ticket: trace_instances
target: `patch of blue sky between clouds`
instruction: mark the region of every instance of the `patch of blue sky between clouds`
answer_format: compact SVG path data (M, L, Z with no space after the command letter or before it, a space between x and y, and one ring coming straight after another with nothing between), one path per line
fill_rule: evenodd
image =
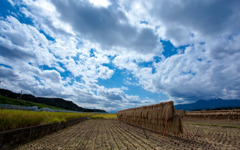
M101 85L107 88L121 88L119 87L124 86L123 82L124 76L124 70L117 69L114 65L113 63L108 63L110 64L103 64L103 66L105 66L109 68L110 69L114 70L114 73L110 79L104 79L98 78L98 82L96 83L99 85Z
M40 85L44 86L44 85L41 81L39 77L35 76L34 75L35 80L39 82Z
M154 56L153 58L155 63L157 63L161 61L162 59L162 58L158 56Z
M195 72L191 72L193 71L191 70L187 72L183 71L179 74L182 75L188 75L190 74L194 76L197 74Z
M72 56L71 59L72 57L76 64L77 61L80 61L79 57L81 54L82 53L77 53L76 56Z
M56 58L60 60L62 60L62 58L61 57L56 55L51 49L48 49L49 53L50 53Z
M43 34L49 41L56 42L54 38L49 35L42 30L39 30L39 32Z
M11 66L4 64L0 64L0 66L2 66L6 68L13 69Z
M27 6L21 5L20 6L16 5L12 6L7 0L0 0L0 16L4 18L9 17L7 16L12 16L16 17L19 21L21 23L31 25L33 26L34 24L33 20L25 15L26 14L21 13L20 9L21 8L19 7L28 9L25 7Z
M85 82L86 81L82 80L82 76L81 75L76 77L75 76L75 81L81 83L85 84Z
M39 69L44 70L58 70L54 67L50 67L47 65L41 65L40 64Z
M5 18L10 15L12 15L12 12L19 11L19 10L18 6L17 8L12 7L12 5L6 0L1 0L0 3L0 16Z
M63 77L63 80L67 78L65 77L69 77L69 78L73 77L72 73L69 71L65 69L64 69L63 64L59 63L60 67L62 67L65 71L63 72L59 71L58 69L54 67L50 67L46 65L41 65L40 64L39 69L44 70L54 70L60 73L61 77Z
M139 22L141 23L139 24L143 24L148 25L148 21L143 20Z
M91 49L90 52L90 57L96 57L95 54L96 50L95 49Z
M177 47L174 46L170 41L166 40L160 40L161 44L162 44L163 50L162 54L167 58L177 54L183 54L185 51L186 47L191 46L189 45L185 45Z
M75 62L80 61L79 56L83 53L79 53L79 51L76 55L71 57L72 58L73 58ZM94 49L90 49L90 57L96 57L95 54L96 50ZM84 43L80 43L78 44L82 44Z
M76 44L76 49L82 48L81 47L84 43L80 40L78 38L76 39L78 42L77 46Z
M126 94L131 95L137 95L142 99L149 99L147 98L155 100L156 103L158 103L165 100L167 100L170 98L167 95L161 92L157 93L153 93L145 90L141 87L139 86L135 86L132 88L131 89L131 85L127 87L132 90L125 91Z
M152 68L152 74L156 73L156 69L153 65L153 63L156 61L152 62L154 61L151 61L147 62L143 62L137 63L139 67L144 68L144 67L151 68Z
M156 73L156 68L154 67L154 63L158 63L163 59L159 56L154 56L153 59L153 61L149 61L145 62L147 61L138 63L136 64L141 68L147 67L148 68L152 68L152 74Z
M125 69L119 69L115 67L112 63L108 63L110 64L105 64L103 65L111 69L114 69L114 73L111 78L106 80L102 79L99 78L97 84L105 87L106 88L116 88L127 87L128 89L129 90L124 90L125 93L129 95L138 95L140 99L152 99L156 101L157 102L161 102L159 101L168 99L168 96L165 94L160 92L158 93L153 93L142 88L139 84L139 82L137 78L130 72ZM147 65L146 63L145 65ZM150 62L149 63L150 65Z

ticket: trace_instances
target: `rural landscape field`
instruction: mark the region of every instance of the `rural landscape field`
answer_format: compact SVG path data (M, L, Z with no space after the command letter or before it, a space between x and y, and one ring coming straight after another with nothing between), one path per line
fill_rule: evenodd
M0 150L240 150L240 0L0 0Z
M128 109L119 111L117 114L101 113L57 112L30 111L22 110L1 109L0 114L0 145L4 149L29 150L27 149L38 150L53 150L66 149L73 150L77 149L96 150L100 149L104 150L111 149L115 150L129 149L133 150L138 149L140 150L161 149L231 149L236 150L240 149L240 109L222 110L191 111L175 110L173 101L146 106ZM88 117L88 119L79 123L64 128L60 130L52 131L39 138L32 138L31 133L36 134L45 131L34 132L26 132L25 129L29 128L33 131L35 127L47 125L48 126L56 122L55 127L59 124L83 117ZM8 132L14 137L15 130L20 131L17 136L21 137L25 135L27 142L21 141L20 144L17 140L11 144L11 141L5 141L6 143L1 142ZM45 129L50 131L49 127Z
M34 149L79 149L99 150L97 149L106 150L111 149L115 150L130 149L134 150L137 149L141 150L143 149L147 150L154 149L167 149L165 150L172 149L202 149L211 150L219 149L240 150L240 128L225 127L217 126L209 126L207 120L204 125L203 123L198 125L189 123L184 123L184 127L186 128L190 135L190 136L184 131L183 135L175 136L166 134L163 140L162 137L162 133L151 132L151 131L136 127L123 123L122 123L115 119L111 119L109 120L89 120L78 124L68 128L46 136L43 138L24 145L17 148L15 148L19 150Z
M1 109L0 114L0 148L4 149L29 150L57 150L64 149L73 150L77 149L96 150L100 149L103 150L117 150L128 149L133 150L137 149L141 150L160 149L194 149L230 149L236 150L240 149L240 109L216 110L193 111L175 110L173 101L168 101L157 104L133 108L122 110L117 113L106 113L62 112L53 112L39 111L23 110ZM78 122L67 126L68 122L88 117L84 121ZM22 100L6 99L5 102L13 101L18 102ZM12 140L8 137L16 138L16 140ZM61 123L64 126L60 130ZM28 141L21 140L22 137ZM44 125L47 128L43 129ZM5 137L9 140L4 140ZM35 137L31 135L33 133Z

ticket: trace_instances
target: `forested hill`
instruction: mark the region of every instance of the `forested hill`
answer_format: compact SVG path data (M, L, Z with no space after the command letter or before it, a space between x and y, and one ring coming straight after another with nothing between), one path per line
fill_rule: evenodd
M106 113L106 111L105 110L97 109L91 109L83 108L77 105L71 101L68 101L61 98L52 98L36 97L32 95L28 94L23 94L22 97L20 93L15 93L9 90L4 89L0 89L0 95L16 99L19 99L21 97L22 100L34 102L39 103L46 104L48 105L57 107L69 110L77 111L90 112L99 112Z

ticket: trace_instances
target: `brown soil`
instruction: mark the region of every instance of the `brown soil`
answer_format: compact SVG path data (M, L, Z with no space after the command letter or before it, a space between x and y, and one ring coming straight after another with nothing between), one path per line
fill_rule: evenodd
M187 129L191 136L190 138L185 131L182 135L178 136L165 135L164 140L162 138L162 134L153 132L122 123L118 122L118 120L89 120L57 132L27 144L21 146L16 149L22 150L31 149L60 149L87 149L92 150L123 149L133 149L131 150L140 149L184 149L236 149L236 150L240 149L240 129L236 128L217 127L213 126L207 126L187 124L184 123L184 127Z

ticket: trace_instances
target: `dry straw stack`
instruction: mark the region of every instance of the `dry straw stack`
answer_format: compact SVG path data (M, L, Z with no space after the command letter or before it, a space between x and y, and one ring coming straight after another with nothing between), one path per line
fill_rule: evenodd
M213 119L227 119L236 120L240 120L240 109L234 109L232 110L214 110L198 111L188 111L185 113L185 117L190 118L196 118Z
M183 128L180 116L177 114L175 114L175 110L174 108L173 101L168 101L170 102L166 102L154 105L140 107L123 110L119 111L117 115L118 115L118 120L132 125L159 132L163 132L165 127L166 122L166 118L167 120L166 132L171 133L177 135L181 133L183 133Z
M185 112L182 108L181 110L176 110L176 114L177 114L182 118L186 117L185 116Z

